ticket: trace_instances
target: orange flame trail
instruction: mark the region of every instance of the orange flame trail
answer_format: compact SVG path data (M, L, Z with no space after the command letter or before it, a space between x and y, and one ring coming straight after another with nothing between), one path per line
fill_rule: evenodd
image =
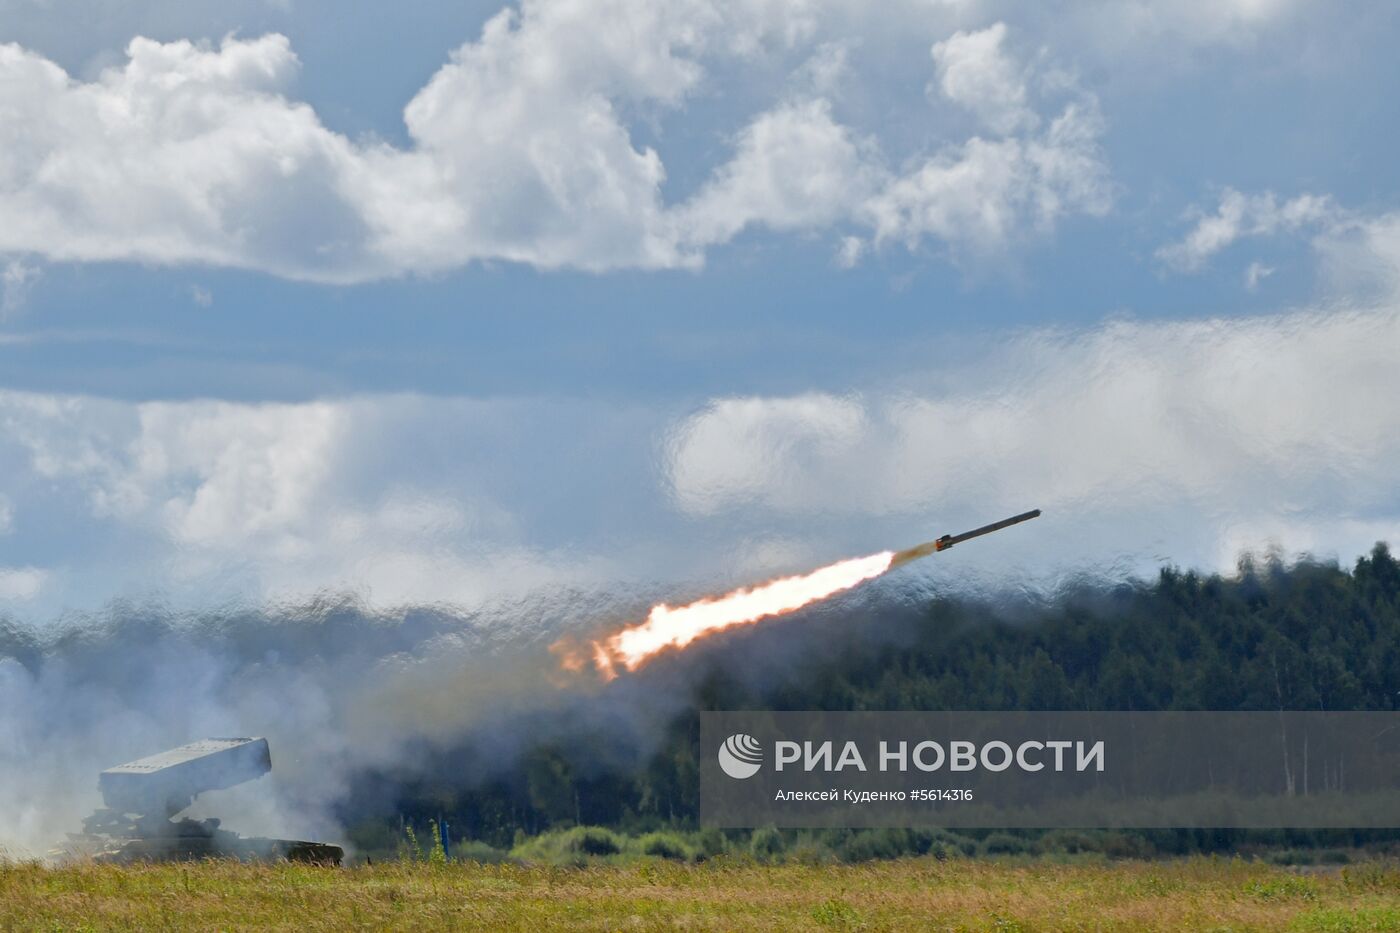
M617 676L617 665L633 672L663 650L684 648L694 641L718 631L789 613L876 577L896 567L945 550L961 543L1041 516L1039 508L956 535L947 535L897 552L891 551L840 561L803 575L787 577L676 607L660 604L653 606L644 622L624 628L609 637L593 641L586 650L570 639L562 639L551 646L566 671L581 671L591 662L607 681Z
M636 670L658 653L669 648L683 648L698 639L721 630L788 613L874 578L890 569L896 553L887 551L865 557L843 560L803 575L780 578L756 586L739 589L720 597L710 597L679 607L672 607L663 603L652 607L646 620L592 644L591 659L606 679L616 676L615 665L620 664L629 671Z

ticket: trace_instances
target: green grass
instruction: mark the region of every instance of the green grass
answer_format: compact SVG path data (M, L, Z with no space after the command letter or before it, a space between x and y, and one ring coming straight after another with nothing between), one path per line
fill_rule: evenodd
M554 928L778 931L794 929L1111 930L1171 929L1340 931L1400 930L1400 865L1373 863L1306 871L1238 859L1056 863L1024 858L997 860L919 858L857 864L758 864L747 858L718 857L696 864L663 857L622 863L605 858L581 867L459 863L393 863L343 869L226 863L121 867L85 865L57 869L23 864L0 866L0 930L251 929L341 930L352 928L540 930Z

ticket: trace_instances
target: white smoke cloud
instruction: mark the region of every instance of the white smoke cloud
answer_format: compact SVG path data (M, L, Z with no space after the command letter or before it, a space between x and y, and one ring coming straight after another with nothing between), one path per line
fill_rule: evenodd
M270 739L273 775L237 789L200 797L190 815L221 817L225 828L245 834L345 842L335 809L359 769L415 765L412 747L432 738L451 742L485 718L501 714L514 697L527 691L539 701L540 672L497 649L472 617L420 609L405 615L374 617L352 603L324 600L262 611L211 611L192 617L173 616L154 606L117 608L100 616L77 618L47 632L0 626L0 791L12 803L0 825L0 857L40 857L80 829L82 819L101 805L96 778L102 769L202 737L253 734Z

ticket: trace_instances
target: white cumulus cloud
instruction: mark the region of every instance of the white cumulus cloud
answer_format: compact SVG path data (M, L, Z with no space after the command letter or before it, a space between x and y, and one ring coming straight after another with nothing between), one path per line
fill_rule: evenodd
M1111 207L1112 187L1098 142L1105 128L1094 97L1077 93L1041 132L1040 119L1026 107L1026 89L999 47L1006 28L999 24L979 34L959 34L934 48L946 94L957 103L970 106L1005 135L990 139L975 136L893 169L874 138L863 138L834 118L832 102L822 98L786 102L756 118L737 138L734 156L696 196L679 210L680 227L696 244L723 242L750 225L779 230L817 229L839 224L864 233L873 243L903 243L911 249L930 238L956 252L991 253L1021 239L1051 230L1059 219L1071 214L1102 215ZM858 262L868 243L863 237L847 233L839 246L838 263L848 268Z
M1367 213L1340 205L1330 196L1306 194L1283 200L1271 192L1249 196L1233 189L1225 189L1215 213L1193 212L1198 221L1184 239L1161 247L1156 256L1170 267L1185 272L1198 271L1215 255L1240 239L1289 233L1306 237L1333 297L1348 302L1388 302L1400 294L1400 212ZM1254 291L1276 269L1256 260L1245 268L1243 278L1247 290Z
M0 393L0 462L16 512L0 582L9 611L49 615L121 595L159 594L179 606L302 596L349 589L380 605L443 602L469 607L573 589L626 595L657 583L687 594L917 540L1034 507L1047 509L1035 531L960 551L937 566L1029 575L1149 566L1157 560L1228 568L1241 548L1267 545L1353 555L1379 539L1400 540L1400 508L1393 477L1400 450L1400 380L1392 357L1400 339L1400 315L1392 302L1376 310L1169 323L1115 322L1080 333L1046 331L1009 335L937 372L891 373L894 382L853 391L830 383L798 395L721 397L689 415L669 404L370 395L289 403L147 402L16 392Z
M1213 214L1195 211L1198 221L1181 241L1164 246L1157 251L1158 258L1179 271L1192 272L1200 270L1210 258L1243 237L1256 237L1295 232L1339 219L1341 214L1329 197L1307 194L1281 201L1272 191L1250 196L1228 187L1221 196L1218 208Z
M47 574L41 569L31 567L13 568L0 566L0 601L26 601L34 599L44 586Z
M939 87L947 98L972 110L994 132L1006 135L1022 127L1033 127L1038 119L1028 104L1025 81L1020 67L1002 48L1007 32L1007 26L1001 22L978 32L959 32L933 46L932 55L937 67Z
M1253 261L1246 269L1244 278L1246 287L1249 291L1255 291L1263 280L1272 275L1276 270L1257 261Z
M928 236L954 246L987 252L1030 233L1050 231L1058 219L1071 214L1101 216L1111 208L1112 186L1097 143L1104 127L1093 100L1073 102L1040 134L991 140L975 137L962 145L934 156L906 174L896 178L865 205L878 240L892 240L914 246Z
M0 391L0 456L11 482L28 489L34 511L51 517L43 526L31 522L6 539L18 545L58 532L77 545L54 566L0 569L0 599L31 599L52 588L55 609L69 600L84 606L138 586L201 604L232 598L300 598L324 589L356 591L382 605L443 601L465 606L598 580L606 559L526 536L512 508L501 505L489 487L520 480L518 463L477 459L476 445L522 442L514 432L522 418L544 437L567 434L544 412L506 403L382 396L286 403L195 401L128 402L90 397ZM597 426L605 420L596 412L588 417L564 415L571 423ZM536 455L544 474L568 455ZM129 582L113 585L110 574Z
M1234 546L1258 546L1266 529L1289 528L1299 533L1283 545L1298 551L1350 526L1345 546L1365 549L1372 539L1400 535L1400 500L1395 496L1394 465L1400 457L1400 375L1393 358L1400 341L1400 310L1385 310L1175 323L1114 323L1083 335L1031 334L947 377L949 385L971 387L944 392L721 398L677 425L671 439L669 477L677 505L693 515L829 516L966 515L969 520L1039 506L1055 512L1060 553L1107 559L1146 546L1198 559L1234 561Z
M1322 260L1323 271L1336 291L1343 294L1400 295L1400 212L1370 216L1354 216L1325 230L1314 241L1313 245Z
M850 130L834 120L829 102L820 99L784 105L760 116L740 134L733 159L718 171L716 178L688 205L682 226L699 242L709 243L726 241L748 225L758 223L774 229L798 229L827 226L847 216L873 194L882 181L879 170Z
M41 274L38 268L18 260L9 260L0 269L0 321L22 308L34 283Z
M292 93L301 65L287 38L276 34L217 43L133 39L123 61L84 81L20 44L0 44L0 253L61 261L112 261L229 266L300 279L348 282L443 270L486 259L582 269L696 267L708 249L752 225L785 232L858 226L877 239L917 244L922 237L1002 245L1023 216L1042 222L1066 212L1103 213L1106 169L1094 143L1102 128L1092 107L1074 103L1041 134L1018 66L1003 48L1004 24L942 40L933 49L941 86L950 99L978 114L1002 138L943 148L891 170L876 139L839 121L828 94L851 63L831 36L853 20L843 3L604 0L565 3L530 0L489 19L477 40L462 45L404 108L407 147L336 133ZM700 194L675 204L662 197L667 171L657 147L638 142L631 126L660 112L678 112L714 69L798 47L816 49L793 74L808 96L774 102L733 136L733 157L714 166ZM10 262L5 294L20 294L27 268Z

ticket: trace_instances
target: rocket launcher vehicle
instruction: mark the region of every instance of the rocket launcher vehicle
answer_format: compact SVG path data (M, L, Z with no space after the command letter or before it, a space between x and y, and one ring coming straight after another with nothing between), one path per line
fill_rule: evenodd
M1038 508L956 535L948 535L896 552L891 561L890 569L950 548L959 543L1038 517L1042 513Z
M253 781L272 771L270 751L265 737L209 738L108 769L99 774L99 787L105 806L83 820L83 833L69 834L68 841L49 854L58 861L90 859L96 862L122 864L147 861L180 861L213 858L232 858L247 861L287 860L339 866L344 854L341 846L301 840L244 837L220 827L220 819L178 818L199 795Z

